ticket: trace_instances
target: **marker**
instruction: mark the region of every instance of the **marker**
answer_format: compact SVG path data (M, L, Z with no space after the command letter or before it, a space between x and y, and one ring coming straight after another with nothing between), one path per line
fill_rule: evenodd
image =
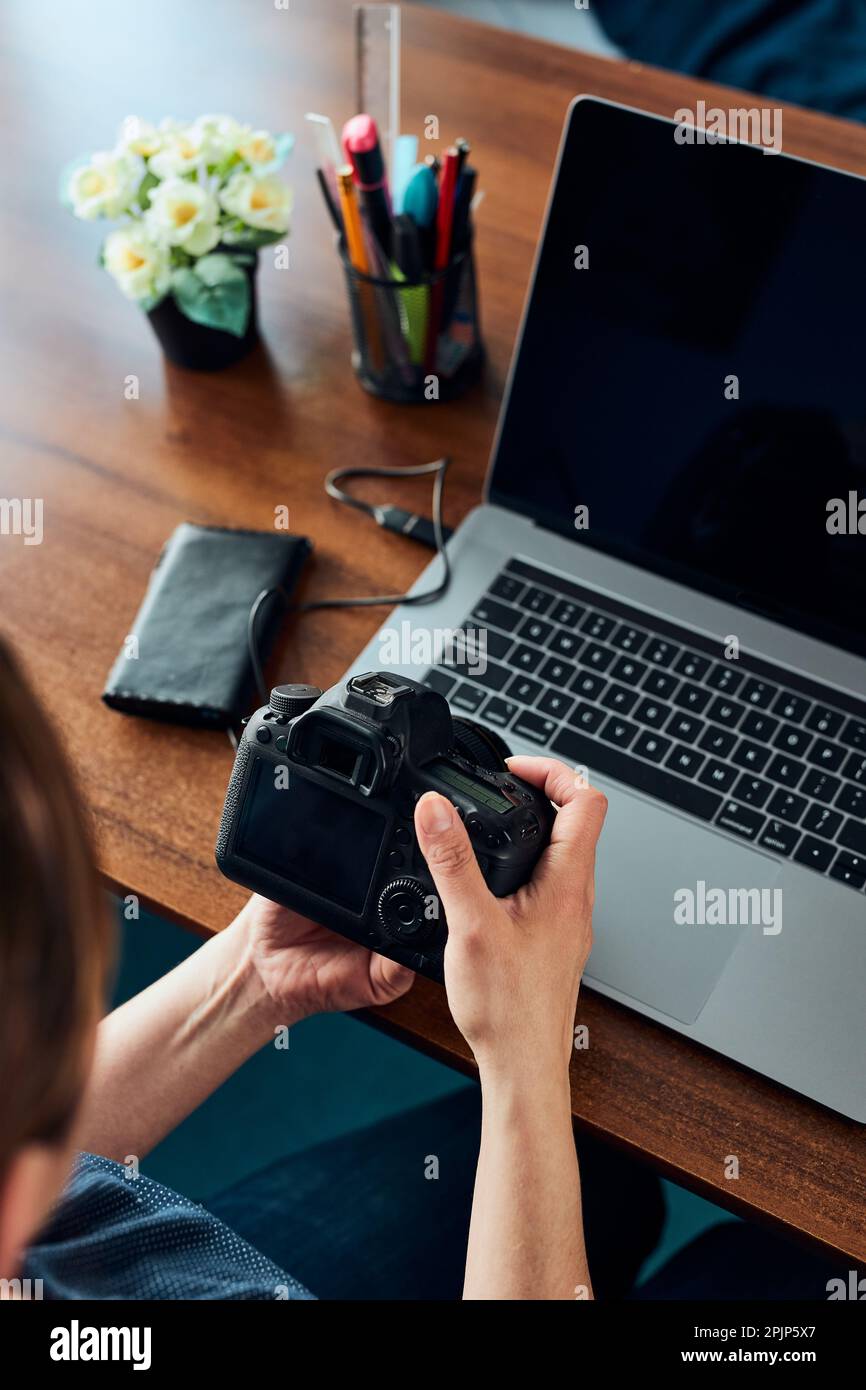
M351 166L368 222L386 258L390 259L392 234L390 198L388 192L385 167L375 121L368 114L360 114L350 119L343 128L342 143L347 163Z

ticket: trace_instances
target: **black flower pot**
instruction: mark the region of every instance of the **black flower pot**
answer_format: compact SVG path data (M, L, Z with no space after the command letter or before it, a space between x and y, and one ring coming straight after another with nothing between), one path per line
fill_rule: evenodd
M178 366L197 371L216 371L231 365L246 357L258 343L257 298L256 275L258 267L257 255L251 263L239 262L249 281L250 295L250 311L246 329L242 337L220 329L208 327L191 320L180 309L170 293L147 315L166 357ZM227 248L220 246L217 250L224 253Z

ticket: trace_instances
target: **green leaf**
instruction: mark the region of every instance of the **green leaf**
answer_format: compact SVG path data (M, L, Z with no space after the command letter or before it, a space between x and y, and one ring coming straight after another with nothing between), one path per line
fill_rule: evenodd
M207 327L224 330L241 338L244 334L249 320L251 299L249 282L245 273L233 263L229 256L213 253L200 258L193 268L178 268L172 274L172 292L179 309L191 320Z
M143 177L138 189L135 200L143 211L148 208L150 201L150 194L153 188L159 184L160 180L148 169Z
M256 250L279 241L288 235L287 231L278 232L261 229L252 228L241 222L233 226L227 226L222 233L222 239L225 244L247 250Z

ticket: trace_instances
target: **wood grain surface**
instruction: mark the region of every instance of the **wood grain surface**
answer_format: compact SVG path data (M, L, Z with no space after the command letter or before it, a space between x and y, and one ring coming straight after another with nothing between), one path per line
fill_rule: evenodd
M403 127L421 133L426 115L438 115L442 145L466 134L486 193L476 228L483 323L490 358L484 382L458 404L399 408L367 398L351 378L347 306L302 115L320 109L339 122L352 113L352 6L333 0L291 0L289 11L241 0L87 0L7 0L0 18L0 100L6 143L0 235L0 496L44 498L44 543L35 547L0 535L0 627L19 651L47 713L61 725L92 814L106 883L200 933L221 929L244 898L214 867L212 849L232 755L224 736L168 728L110 713L99 701L104 678L130 625L162 543L181 519L269 529L277 506L289 506L292 530L312 537L316 553L301 593L307 598L405 589L428 558L415 544L384 534L323 496L322 476L338 463L411 464L453 455L445 509L451 525L477 503L566 105L579 92L594 93L669 115L701 97L729 106L732 94L633 64L608 62L405 4ZM190 116L223 109L255 124L298 133L287 173L297 192L289 270L278 270L265 252L260 280L265 351L221 376L198 376L165 365L147 323L96 264L101 228L74 221L57 203L57 171L76 154L107 146L125 114ZM863 1130L585 990L578 1019L590 1026L591 1048L574 1056L573 1099L576 1124L648 1160L660 1171L730 1208L786 1228L804 1240L866 1261L866 1140ZM287 627L272 675L326 686L336 680L385 615L376 611L313 613ZM377 1015L377 1025L467 1072L472 1062L450 1019L443 990L420 980L407 998ZM860 127L786 108L786 149L866 174L866 139ZM427 483L408 481L372 495L427 509ZM139 377L140 399L125 400L124 379ZM739 1180L724 1179L728 1154L739 1156ZM803 1047L821 1045L804 1018ZM671 235L688 234L671 207Z

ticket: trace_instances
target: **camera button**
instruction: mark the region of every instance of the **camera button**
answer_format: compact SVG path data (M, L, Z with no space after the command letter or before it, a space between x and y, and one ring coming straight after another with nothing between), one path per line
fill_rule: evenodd
M490 832L485 837L484 843L486 847L492 850L499 848L502 842L501 837L497 832Z
M409 844L411 841L411 833L404 827L399 827L395 833L395 839L397 843L404 844Z
M470 834L474 837L476 837L482 834L484 828L480 819L476 817L472 817L467 823L467 827Z
M404 861L403 856L399 851L393 851L388 854L387 861L390 867L401 867Z
M268 743L271 739L271 732L269 728L262 726L257 729L256 734L257 740L261 743Z
M276 737L275 746L278 751L283 753L287 751L288 741L288 736L284 734Z

